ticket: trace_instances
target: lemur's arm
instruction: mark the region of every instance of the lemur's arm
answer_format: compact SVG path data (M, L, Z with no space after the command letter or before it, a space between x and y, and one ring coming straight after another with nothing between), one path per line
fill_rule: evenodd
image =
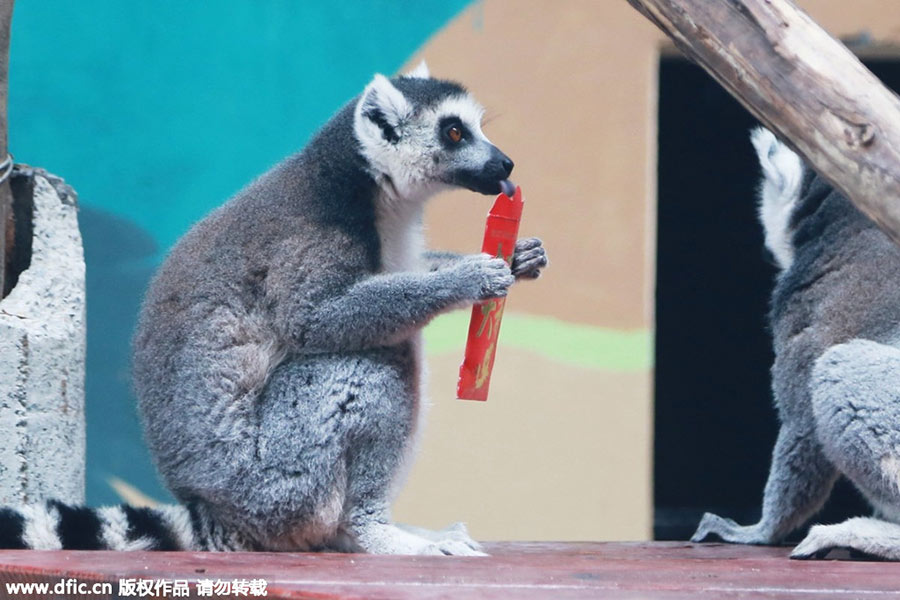
M407 338L437 315L462 304L506 295L507 289L514 281L509 268L502 260L481 254L462 257L450 266L433 272L405 272L370 275L340 290L320 298L284 296L276 310L276 325L296 353L311 353L360 350L394 344Z
M517 240L511 270L516 279L524 278L534 279L540 276L541 269L547 266L548 260L540 239L532 237ZM460 259L465 255L447 251L433 250L427 250L423 256L428 271L435 271L449 266Z
M427 271L435 271L439 269L448 267L465 256L456 252L437 250L426 250L423 254L422 258Z

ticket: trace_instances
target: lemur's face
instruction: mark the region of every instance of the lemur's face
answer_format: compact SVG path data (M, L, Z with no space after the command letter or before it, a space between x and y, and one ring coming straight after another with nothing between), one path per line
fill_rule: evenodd
M453 83L429 78L423 65L411 74L390 80L378 74L367 87L356 106L354 129L362 151L377 176L394 188L399 196L409 199L422 199L443 187L462 187L484 194L513 193L514 187L508 178L513 168L513 162L486 138L481 128L483 109L462 87Z

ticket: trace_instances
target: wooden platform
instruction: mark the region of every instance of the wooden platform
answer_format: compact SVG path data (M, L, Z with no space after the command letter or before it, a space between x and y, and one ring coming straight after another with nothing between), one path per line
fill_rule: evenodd
M120 579L146 578L190 582L191 597L197 597L195 585L199 580L267 580L267 598L466 599L531 598L678 599L762 598L805 599L900 598L900 564L853 561L789 561L787 548L743 547L717 544L657 543L500 543L488 545L490 558L410 557L322 554L275 554L56 552L0 551L0 598L14 598L5 587L8 582L40 581L54 584L67 577L82 582L112 582L115 598ZM103 595L82 596L96 600ZM167 594L147 597L179 597ZM234 597L214 594L213 598Z

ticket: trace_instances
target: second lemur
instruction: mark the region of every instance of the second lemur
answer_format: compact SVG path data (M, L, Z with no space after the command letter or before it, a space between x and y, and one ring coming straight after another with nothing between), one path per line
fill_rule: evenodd
M697 542L711 537L744 544L774 544L805 523L822 507L838 477L847 477L871 503L875 516L853 518L838 524L815 525L792 553L793 558L823 557L836 548L847 548L880 558L900 560L900 248L845 197L820 176L805 167L798 156L766 129L757 129L752 137L763 171L760 210L766 244L781 269L772 294L770 316L775 355L772 371L772 389L781 424L763 497L761 521L744 527L729 519L707 513L692 538Z

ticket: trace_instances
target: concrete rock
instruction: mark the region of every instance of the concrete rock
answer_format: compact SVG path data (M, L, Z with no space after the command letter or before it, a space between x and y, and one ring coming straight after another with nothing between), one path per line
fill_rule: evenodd
M85 425L84 420L85 298L85 268L74 192L59 179L39 170L20 170L16 176L33 177L33 236L30 264L7 297L0 301L0 506L54 498L69 503L82 503L84 498Z

